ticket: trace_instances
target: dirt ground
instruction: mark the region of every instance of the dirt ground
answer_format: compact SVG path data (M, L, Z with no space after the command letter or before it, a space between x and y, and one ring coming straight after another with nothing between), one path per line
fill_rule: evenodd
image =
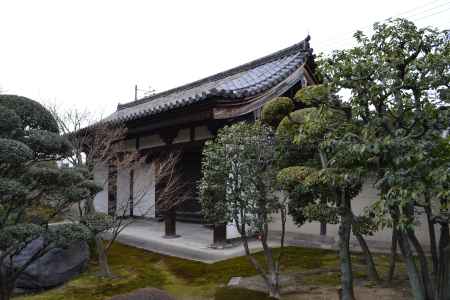
M339 269L320 269L301 272L293 272L285 274L281 277L282 295L284 300L339 300L340 286L332 286L314 285L314 278L320 278L324 276L339 276ZM390 286L376 285L366 281L355 279L354 282L355 286L354 291L356 299L367 300L407 300L412 298L408 288L406 280L398 280ZM234 278L234 284L229 284L230 287L246 289L262 292L266 292L265 284L260 276L251 276L251 277ZM304 283L306 278L309 283Z
M354 293L355 291L355 298L363 300L389 300L393 299L398 300L407 300L412 298L409 294L395 288L378 288L356 287ZM319 287L321 288L313 289L304 293L298 294L287 295L282 299L291 300L339 300L338 292L336 288L329 288Z

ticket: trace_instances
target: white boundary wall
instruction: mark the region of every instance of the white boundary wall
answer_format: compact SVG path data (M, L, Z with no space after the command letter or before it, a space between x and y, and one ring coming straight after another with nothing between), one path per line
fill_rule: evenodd
M355 215L359 215L363 212L364 208L369 206L377 200L379 196L378 190L373 186L374 182L370 180L363 185L361 193L352 200L352 209ZM320 223L316 222L306 223L300 227L295 224L290 216L288 216L286 227L286 232L291 233L309 234L320 235ZM428 230L426 215L421 211L415 211L418 215L418 221L416 224L416 234L418 239L423 243L429 245ZM373 236L364 236L368 241L387 242L391 243L392 233L391 228L376 232ZM273 216L273 221L269 229L276 232L281 231L281 220L279 215ZM338 233L338 225L333 225L327 224L327 236L334 237L337 241ZM438 232L436 232L438 238Z

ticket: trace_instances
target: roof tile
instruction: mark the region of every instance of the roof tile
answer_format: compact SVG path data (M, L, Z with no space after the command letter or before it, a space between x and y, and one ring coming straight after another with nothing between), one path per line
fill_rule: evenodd
M282 50L251 62L186 85L144 98L134 102L118 105L118 110L103 121L115 123L115 122L128 121L144 117L205 100L209 97L220 96L232 101L236 99L252 96L265 91L271 88L283 80L305 63L312 51L309 47L309 36L304 41Z

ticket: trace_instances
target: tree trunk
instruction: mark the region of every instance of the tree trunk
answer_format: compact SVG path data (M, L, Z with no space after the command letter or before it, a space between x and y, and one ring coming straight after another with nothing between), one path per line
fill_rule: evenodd
M276 299L281 299L281 296L279 282L279 275L274 272L270 272L269 277L269 297Z
M269 296L276 299L280 299L281 297L279 280L279 276L273 257L273 253L270 247L269 248L266 242L266 237L263 237L262 240L264 251L265 257L267 264L267 268L268 272L267 277L267 285L269 293Z
M86 200L85 212L86 214L95 213L95 211L94 198L90 198Z
M252 264L259 274L263 279L267 287L268 287L269 293L273 292L271 288L272 286L270 277L261 266L259 262L252 255L249 248L247 235L246 231L246 227L244 222L240 225L238 225L240 220L241 220L244 220L243 214L241 212L241 219L239 220L235 219L236 226L241 236L242 241L246 255L250 262Z
M165 233L164 237L167 238L175 238L180 236L176 234L176 213L175 209L168 209L168 210L164 212Z
M13 291L15 286L15 282L10 282L12 281L8 280L8 274L1 274L0 277L0 300L10 300L12 296Z
M438 267L439 263L438 262L437 245L437 241L435 232L435 228L434 224L432 220L432 213L430 205L430 196L428 192L426 192L425 195L427 204L424 209L427 217L428 228L430 243L430 248L432 259L432 273L435 277L438 271Z
M0 291L0 300L10 300L12 296L12 289L10 289L7 287L3 288L3 286Z
M12 298L13 290L14 292L17 276L17 272L15 275L15 270L12 270L11 265L12 262L8 264L5 260L8 260L3 257L0 261L0 300L8 300ZM2 254L0 251L0 255Z
M409 239L416 250L417 255L419 260L422 282L423 283L426 294L426 298L432 300L430 299L434 299L434 288L429 273L427 259L423 250L423 249L412 230L408 230L408 235Z
M326 153L320 149L319 150L319 155L321 163L322 169L323 169L327 168L328 164L328 161ZM327 231L327 223L325 222L321 222L320 225L320 235L326 235ZM326 201L323 202L321 202L326 204Z
M368 276L369 280L376 282L380 282L380 278L373 260L373 257L367 244L363 236L359 233L355 233L355 235L359 243L365 257L366 262L367 266Z
M279 271L276 262L274 258L272 249L270 247L267 242L268 236L268 223L266 222L263 227L263 232L261 232L261 241L266 262L268 272L267 277L267 284L269 292L269 296L276 299L280 299Z
M339 234L339 243L338 241L339 249L340 266L341 274L341 285L342 291L341 296L341 300L354 300L353 281L350 247L350 238L353 215L352 216L351 207L349 201L345 198L345 194L346 193L342 192L340 204L342 210L341 221L338 232Z
M441 234L439 244L439 265L437 277L437 300L450 300L450 274L449 276L450 268L450 248L449 225L447 224L441 224Z
M109 266L107 255L103 242L103 240L98 234L95 238L96 246L98 257L99 265L100 269L99 276L104 277L112 277L112 273Z
M425 292L417 268L414 261L407 234L402 231L398 231L398 239L401 251L405 261L406 266L412 293L415 300L425 300Z
M396 263L397 250L398 230L395 228L395 224L392 233L391 252L389 265L388 280L387 278L388 283L392 283L392 281L394 276Z

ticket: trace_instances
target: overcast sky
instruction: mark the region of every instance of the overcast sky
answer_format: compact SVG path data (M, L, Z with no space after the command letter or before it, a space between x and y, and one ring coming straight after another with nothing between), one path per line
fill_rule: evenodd
M55 102L60 105L77 107L105 114L113 112L117 104L133 100L135 83L142 89L153 88L160 91L181 85L244 63L299 42L309 33L311 37L311 44L316 53L352 45L351 36L356 29L369 30L372 23L394 16L406 16L421 26L436 26L442 29L450 28L450 0L431 1L407 0L310 1L216 0L165 1L59 0L50 1L44 0L0 0L0 88L3 93L19 94L43 102Z

